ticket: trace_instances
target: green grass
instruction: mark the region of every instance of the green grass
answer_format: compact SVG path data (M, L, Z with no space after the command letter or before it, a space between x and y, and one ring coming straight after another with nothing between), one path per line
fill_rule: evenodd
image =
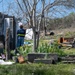
M6 66L0 66L0 75L75 75L75 70L74 72L75 68L75 65L73 64L62 64L52 65L38 64L14 64L16 65Z
M63 50L65 54L66 53L68 55L75 54L75 48L71 48L69 49L65 49Z

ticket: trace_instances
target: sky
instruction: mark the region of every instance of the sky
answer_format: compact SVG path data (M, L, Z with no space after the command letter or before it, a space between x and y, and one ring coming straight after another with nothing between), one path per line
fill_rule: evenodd
M1 12L5 13L9 15L10 13L9 12L7 13L6 11L9 11L8 8L9 5L7 4L14 2L16 0L0 0L0 12ZM64 13L59 14L59 13L54 14L53 16L61 17L61 16L65 16L72 12L75 12L75 9L70 9L72 10L68 10ZM61 8L59 9L57 10L59 10L63 11L62 10ZM40 8L40 5L37 6ZM53 0L50 1L53 2ZM13 5L12 4L12 6L13 6ZM52 12L52 14L53 14L53 13ZM63 15L61 15L61 14L62 14Z
M8 4L13 2L14 1L16 0L0 0L0 12L7 13L5 12L9 9L6 8L8 8Z

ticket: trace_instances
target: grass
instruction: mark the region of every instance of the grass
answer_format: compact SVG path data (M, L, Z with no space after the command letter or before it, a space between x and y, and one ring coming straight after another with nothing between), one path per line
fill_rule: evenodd
M74 72L75 68L75 65L73 64L61 64L53 65L39 64L14 64L16 65L6 66L1 66L0 64L0 75L75 75L75 70Z
M68 55L75 54L75 48L71 48L69 49L65 49L63 50L65 54L66 53Z

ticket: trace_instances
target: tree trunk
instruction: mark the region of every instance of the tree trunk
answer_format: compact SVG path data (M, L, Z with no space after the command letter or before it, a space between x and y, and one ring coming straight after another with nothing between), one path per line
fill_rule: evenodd
M10 59L10 30L9 27L6 31L5 44L6 56L6 60Z
M36 0L34 0L33 9L33 52L36 52Z
M34 27L33 29L33 51L31 52L36 52L36 32Z
M36 50L38 48L39 44L39 34L41 33L37 32L36 39Z

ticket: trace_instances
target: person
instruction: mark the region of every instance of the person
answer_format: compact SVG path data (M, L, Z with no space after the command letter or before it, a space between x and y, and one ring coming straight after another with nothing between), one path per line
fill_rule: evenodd
M27 30L23 29L23 25L21 23L20 28L21 29L17 30L17 47L23 46L24 42L24 38L26 33L26 31Z

